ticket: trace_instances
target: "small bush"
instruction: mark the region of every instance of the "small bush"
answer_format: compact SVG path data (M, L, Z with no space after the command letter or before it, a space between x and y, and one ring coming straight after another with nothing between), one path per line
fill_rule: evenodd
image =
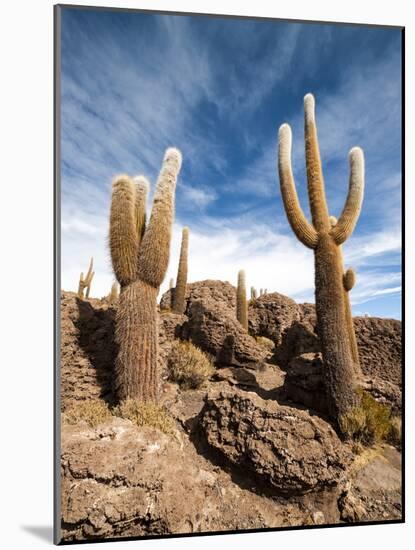
M169 379L176 382L184 389L192 389L197 388L213 374L215 370L208 356L190 342L178 340L174 340L168 360Z
M84 420L90 427L94 427L110 419L112 415L107 405L103 401L97 400L86 400L78 403L68 410L63 413L62 418L63 424L76 424Z
M359 394L361 398L361 402L359 406L354 408L340 419L340 427L343 432L352 437L356 441L368 445L387 439L391 430L391 412L389 407L378 402L369 394L360 390Z
M275 343L270 339L266 337L262 336L256 336L255 339L259 345L260 345L270 352L272 352L275 348Z
M122 418L130 420L139 427L146 426L154 427L167 434L173 433L175 425L173 418L167 414L163 407L153 402L140 402L134 399L127 399L112 410L114 414Z

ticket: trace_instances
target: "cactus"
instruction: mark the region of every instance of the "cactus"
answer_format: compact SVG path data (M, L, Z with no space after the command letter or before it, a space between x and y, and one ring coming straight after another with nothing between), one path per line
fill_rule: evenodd
M331 227L325 195L324 184L316 128L314 98L310 93L304 97L305 119L305 141L307 176L312 223L308 222L301 208L296 191L291 165L291 130L288 124L283 124L279 130L279 143L278 166L281 191L287 218L297 238L306 246L313 249L315 261L315 293L318 328L321 341L326 375L326 387L330 413L342 430L342 418L354 407L359 405L360 399L357 391L357 383L346 319L343 280L343 267L339 248L353 232L360 212L364 186L364 161L362 149L355 147L349 153L350 169L349 191L343 211L335 226Z
M237 295L237 319L244 328L248 331L248 313L246 296L245 275L244 269L238 272Z
M174 283L174 279L172 278L170 278L169 285L169 290L171 291L174 287L175 286Z
M109 292L108 299L110 303L114 303L118 300L119 296L119 290L118 283L114 281L111 287L110 294Z
M109 241L113 268L121 289L116 317L116 328L115 335L119 348L115 366L115 388L119 402L131 397L143 402L158 400L159 379L157 368L158 340L157 307L156 298L168 265L172 225L174 216L174 201L176 182L181 164L181 155L178 150L171 148L166 151L157 184L149 223L145 227L145 208L148 183L142 176L133 180L128 176L123 175L116 178L113 183L110 217Z
M186 226L182 231L182 238L178 271L176 282L176 286L173 293L172 310L178 313L184 313L185 309L185 299L187 279L188 263L188 252L189 230Z
M251 300L255 300L257 297L257 292L255 288L253 287L251 287Z
M85 298L89 298L90 289L92 280L94 276L95 272L93 272L93 258L91 258L90 263L87 274L84 279L83 272L81 272L79 281L78 290L78 298L84 299L84 289L86 289Z
M361 378L362 374L356 336L355 331L349 293L355 285L356 275L353 269L349 269L344 273L344 264L341 244L337 249L339 256L339 261L341 262L343 273L344 303L346 320L352 356L355 367L355 373L357 377ZM337 223L337 218L334 216L330 216L330 224L333 229Z

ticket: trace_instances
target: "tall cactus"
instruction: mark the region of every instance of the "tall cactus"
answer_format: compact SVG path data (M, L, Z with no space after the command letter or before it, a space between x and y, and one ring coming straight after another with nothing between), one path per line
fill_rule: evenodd
M184 313L185 309L185 301L188 267L188 253L189 231L188 227L184 227L182 231L182 239L176 284L173 295L173 311L179 313Z
M86 273L85 279L82 271L79 278L78 292L78 298L83 299L84 297L84 290L86 289L85 297L88 298L90 291L91 283L95 273L93 270L93 258L91 258L90 263L87 274Z
M242 326L248 331L248 312L246 295L245 272L243 269L238 272L237 295L237 319Z
M142 401L157 401L159 381L157 366L158 340L157 309L157 295L168 266L171 232L174 215L174 202L176 182L181 165L181 154L177 149L171 148L166 151L157 184L149 224L145 227L145 211L148 183L142 176L133 180L128 176L123 175L116 178L113 184L110 218L109 242L113 269L122 289L116 316L116 340L119 346L115 367L115 390L120 401L131 397Z
M362 375L358 348L354 325L349 293L355 285L356 275L353 269L349 269L344 273L344 265L342 247L338 246L338 252L340 257L339 260L341 263L344 274L343 277L344 301L345 313L348 332L352 356L354 362L356 375L360 378ZM330 224L333 229L337 223L337 218L334 216L330 216Z
M314 250L315 266L315 290L317 319L325 366L327 395L330 413L342 430L342 419L351 409L359 404L359 397L356 388L357 383L346 319L343 280L343 268L339 248L353 232L360 212L364 187L364 161L362 149L355 147L349 153L350 167L349 191L343 211L335 226L331 227L325 193L316 127L314 98L310 93L304 97L305 121L305 144L308 190L312 220L312 225L308 222L299 203L291 167L291 130L288 124L283 124L279 130L279 144L278 165L281 190L285 210L290 224L298 239L306 246Z
M252 285L251 290L251 300L255 300L257 297L257 292L256 290Z

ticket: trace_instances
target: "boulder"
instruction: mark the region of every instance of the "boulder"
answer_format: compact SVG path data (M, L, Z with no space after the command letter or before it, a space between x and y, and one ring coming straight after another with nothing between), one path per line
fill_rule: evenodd
M216 280L204 280L199 282L190 283L187 285L185 297L186 304L184 313L187 313L187 310L191 302L200 301L207 304L212 303L220 304L226 309L236 312L236 288L228 282ZM160 301L160 309L171 309L171 290L169 290L163 294Z
M272 340L277 347L281 344L283 335L286 329L291 326L294 321L299 320L299 310L295 301L277 292L263 295L249 302L249 332L255 336L263 336Z
M190 340L201 349L211 355L218 366L224 365L231 366L245 366L249 365L253 368L258 368L263 362L267 354L267 350L256 342L248 333L237 320L234 313L230 313L222 304L206 299L202 301L191 301L187 309L188 321L182 326L182 338Z
M351 459L350 451L342 444L332 427L323 420L304 411L262 399L254 393L246 392L233 388L229 390L224 389L214 390L208 394L201 414L200 425L209 446L221 455L230 463L239 467L256 479L259 483L278 494L293 495L322 490L335 487L343 477L346 468Z

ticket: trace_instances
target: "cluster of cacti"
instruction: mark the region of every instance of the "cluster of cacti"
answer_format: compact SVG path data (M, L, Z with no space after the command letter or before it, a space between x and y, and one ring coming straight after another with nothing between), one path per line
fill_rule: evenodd
M172 299L172 310L177 313L184 313L185 309L185 300L187 280L188 264L188 253L189 231L188 227L184 227L182 231L182 238L178 270L175 289L174 288Z
M310 93L304 97L305 117L305 142L307 177L312 224L308 222L301 208L295 186L291 165L291 130L287 123L279 128L279 145L278 164L281 192L286 213L290 224L295 234L302 243L314 251L315 265L315 293L318 328L321 341L326 374L326 386L330 413L341 428L343 416L360 403L360 399L357 391L357 382L350 335L350 327L347 322L343 264L340 247L352 233L359 215L363 197L364 181L364 164L363 153L360 148L353 148L350 152L350 174L349 191L343 211L337 223L332 228L326 202L323 177L316 128L314 98Z
M176 149L171 148L166 151L156 188L150 220L146 226L145 208L148 183L143 177L133 179L126 175L118 176L113 183L110 217L109 243L113 268L121 289L116 317L116 338L119 348L115 368L115 391L120 402L131 397L140 401L157 401L159 381L157 369L158 339L157 306L157 295L168 266L171 235L174 212L174 202L176 182L181 165L181 153Z
M82 271L79 278L78 292L78 298L84 299L84 291L86 288L85 298L88 298L90 293L91 283L95 273L93 270L93 258L91 258L90 263L87 274L86 273L85 279Z
M237 291L237 319L244 328L248 331L248 312L246 295L245 272L243 269L238 272Z

